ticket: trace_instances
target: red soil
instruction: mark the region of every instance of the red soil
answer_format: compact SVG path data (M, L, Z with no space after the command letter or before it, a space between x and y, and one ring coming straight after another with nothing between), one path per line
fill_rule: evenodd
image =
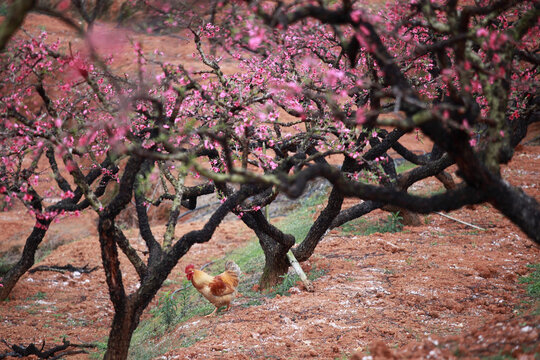
M489 205L481 205L456 211L450 215L487 229L479 231L435 214L427 216L422 226L405 228L401 233L365 236L343 235L339 229L331 231L320 244L311 260L303 265L326 269L327 273L314 282L315 292L311 293L293 287L291 296L268 299L258 306L242 307L249 299L239 298L231 311L214 318L195 318L173 330L179 341L167 355L166 359L250 359L345 358L358 351L359 358L369 354L375 358L456 358L478 358L501 351L523 359L533 359L532 348L539 352L539 315L521 315L526 297L524 287L517 279L531 270L526 265L538 262L540 251L519 229ZM0 305L0 337L11 343L59 343L64 335L73 342L100 342L107 334L113 313L101 265L98 242L95 236L95 217L89 213L78 218L67 218L52 226L45 243L61 238L70 242L52 251L39 265L52 265L99 266L98 270L88 274L41 272L23 275L8 300ZM163 288L171 291L183 278L183 267L189 263L202 264L246 243L253 236L239 221L231 220L221 225L211 242L194 247L169 276L173 283ZM525 145L519 148L512 162L504 168L503 175L512 184L520 186L529 194L540 200L540 146ZM33 225L32 218L17 208L1 215L0 251L20 247ZM159 48L172 60L189 61L193 47L181 46L183 40L136 34L147 49ZM32 24L45 24L51 39L70 36L61 24L48 18L32 14L28 21ZM132 291L136 285L136 273L123 258L124 281ZM429 192L441 186L435 179L428 179L416 187L417 191ZM186 348L180 347L180 340L194 334L204 334L203 339ZM429 143L420 144L410 135L403 144L421 150L429 150ZM178 235L200 227L201 223L182 223L177 230ZM126 233L140 251L145 249L135 230ZM376 211L367 218L386 217L385 213Z

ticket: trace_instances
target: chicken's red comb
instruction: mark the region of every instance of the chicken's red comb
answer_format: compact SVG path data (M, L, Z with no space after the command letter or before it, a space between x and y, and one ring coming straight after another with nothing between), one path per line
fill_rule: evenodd
M188 271L195 268L196 267L192 264L190 264L186 266L185 271L187 274L188 272Z

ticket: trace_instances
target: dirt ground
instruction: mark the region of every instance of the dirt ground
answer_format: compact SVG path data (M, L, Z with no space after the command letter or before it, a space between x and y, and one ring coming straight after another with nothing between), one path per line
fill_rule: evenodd
M435 214L425 217L423 226L405 228L401 233L343 236L339 229L331 231L320 244L306 268L314 265L328 272L315 281L313 294L294 287L290 295L266 300L259 306L242 307L249 299L237 299L231 311L214 318L195 318L173 330L179 339L196 334L204 334L203 339L189 347L175 349L165 356L171 359L206 359L210 358L251 359L267 358L290 359L310 357L329 358L345 358L357 351L369 355L399 351L399 357L418 358L422 356L442 359L461 354L463 358L475 358L500 351L522 351L539 346L540 316L523 315L525 292L517 278L529 272L528 264L538 262L540 250L512 224L488 205L479 205L474 208L455 211L451 215L486 229L480 231ZM0 305L0 334L10 343L59 343L63 336L74 342L98 342L107 335L112 313L95 236L89 236L59 247L44 259L39 265L99 266L98 270L89 274L42 272L26 274L15 288L9 300ZM215 238L209 243L195 246L172 273L170 279L181 282L183 278L183 267L190 262L201 264L220 257L249 240L252 236L240 221L231 220L221 225ZM539 199L540 146L524 146L504 172L507 179ZM133 291L136 275L131 267L124 266L124 278ZM179 226L178 234L200 227L197 221ZM434 179L422 183L427 189L438 186ZM137 244L137 233L129 230L128 235ZM387 215L376 212L368 216L375 218ZM64 220L68 223L83 220L73 218Z
M291 289L291 295L267 299L260 305L243 307L250 299L237 298L231 311L214 318L194 318L171 331L180 339L201 333L201 340L188 347L171 350L163 359L297 359L302 358L345 359L357 352L359 358L389 358L474 359L496 354L511 354L518 359L534 359L534 350L540 354L540 316L527 312L525 289L518 278L531 271L526 265L538 262L540 251L517 227L487 204L452 212L452 216L484 228L478 230L436 214L422 217L423 225L416 227L406 227L400 234L344 235L339 229L331 231L320 244L311 260L303 265L306 269L313 266L327 270L326 274L314 282L315 291L311 293L296 287ZM76 218L67 218L52 226L46 242L59 241L66 242L46 256L38 265L99 266L91 274L43 272L23 275L7 302L0 303L0 338L18 344L60 343L64 337L73 342L101 342L108 333L112 312L95 235L95 218L90 214ZM194 246L168 278L173 282L163 289L175 289L175 285L184 279L183 269L187 263L203 264L244 244L253 237L239 220L228 220L220 226L214 239L208 243ZM540 146L521 145L511 163L504 167L503 175L512 184L521 186L525 192L540 200ZM2 251L20 248L34 221L20 209L16 208L0 215ZM142 35L149 49L159 45L166 54L180 49L165 45L167 39ZM123 258L124 278L131 290L135 289L136 274ZM435 191L440 185L435 179L427 179L413 190L421 192ZM201 222L185 222L177 228L178 235L200 227ZM136 231L127 231L137 250L143 251L143 244ZM429 141L419 144L411 135L403 145L415 143L418 150L429 150ZM46 21L52 39L63 31L60 25L56 28L52 20ZM184 49L173 57L188 59L189 50ZM30 22L44 23L42 16L32 15ZM386 217L386 213L373 212L368 218Z

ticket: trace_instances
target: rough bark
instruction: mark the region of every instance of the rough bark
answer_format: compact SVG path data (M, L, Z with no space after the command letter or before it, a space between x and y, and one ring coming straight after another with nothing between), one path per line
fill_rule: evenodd
M299 262L303 262L310 258L324 234L331 226L332 222L339 213L344 200L344 196L339 190L334 188L329 197L328 204L311 227L306 237L299 246L293 249L293 253Z
M114 220L130 201L133 191L133 187L136 175L141 167L142 162L140 158L136 157L131 157L126 165L124 173L120 182L119 192L106 208L100 214L98 228L103 267L104 267L110 298L115 311L108 342L107 350L104 357L106 359L123 359L127 358L131 337L138 323L140 314L137 317L137 310L126 295L122 279L116 237L116 228Z
M459 175L464 179L468 186L449 191L442 196L433 196L427 202L407 195L385 194L384 190L377 190L372 188L377 195L367 193L367 187L355 184L348 184L335 173L324 174L314 167L306 172L308 178L317 173L339 186L348 194L370 200L386 202L412 210L424 212L438 208L458 208L468 203L488 201L516 224L536 243L540 245L540 205L536 200L503 181L498 172L498 164L509 161L513 151L505 151L509 139L489 144L487 152L476 154L468 143L469 137L466 132L457 128L451 128L442 123L433 112L426 111L419 96L395 61L372 24L363 19L352 21L347 8L332 10L319 6L305 6L277 19L269 16L264 20L274 26L276 20L285 26L309 17L317 19L324 23L333 24L350 24L355 27L362 26L365 34L364 38L371 46L370 53L379 66L386 86L390 86L405 100L401 105L401 109L407 116L402 125L410 129L418 127L454 159L459 168ZM451 119L460 125L466 119L475 121L478 117L477 104L469 102L466 98L453 96L443 99L441 104L463 109L458 112L452 110ZM500 106L491 106L497 116L497 124L490 129L496 139L498 131L504 129L504 124L500 121L506 110L501 104L505 105L508 94L507 77L498 82L499 93L491 92L493 103ZM535 7L522 16L514 25L511 34L517 43L536 22L540 6L535 3ZM455 31L464 32L474 11L488 11L496 13L512 5L508 2L500 1L492 8L474 7L468 8L468 13L463 15ZM295 184L288 186L288 194L298 197L299 191L304 187L303 180L296 179ZM465 48L462 41L457 43L457 57L461 62ZM513 144L517 142L523 131L514 128ZM439 51L439 61L445 62L444 51ZM532 113L526 123L532 123L537 113ZM503 98L499 103L498 97Z
M265 263L259 285L261 289L267 289L280 283L283 281L282 276L287 273L290 263L287 257L287 253L295 243L294 236L285 234L266 220L261 211L256 211L251 213L245 214L242 218L245 224L253 230L257 236L262 249L265 255Z
M279 284L283 281L283 277L288 271L290 264L286 255L289 249L285 246L276 242L269 236L266 233L258 232L257 235L260 244L264 251L265 257L265 265L259 283L260 289L267 289Z
M141 315L181 257L187 253L192 245L209 241L216 229L227 214L246 198L258 192L261 187L253 186L244 186L238 191L230 195L227 199L213 214L201 230L191 231L180 238L172 247L165 251L146 268L144 272L140 272L141 279L140 286L137 291L129 295L126 294L122 279L117 247L123 236L121 232L114 224L114 219L127 204L130 199L129 193L133 193L133 188L137 172L141 163L138 159L132 159L128 163L121 181L119 193L106 209L100 214L99 231L102 260L105 271L110 296L115 312L104 359L125 359L128 355L130 342L134 331L139 323Z
M0 301L7 299L12 290L22 275L23 275L34 265L35 259L35 254L39 245L42 241L45 235L50 222L51 221L45 221L37 223L40 225L34 227L33 231L27 239L21 257L18 261L8 272L3 278L2 281L3 287L0 287Z
M107 350L104 356L104 360L111 360L126 359L128 356L130 343L131 341L132 335L138 325L142 309L138 309L133 306L133 301L126 301L121 309L117 309L115 312L107 345Z
M255 232L265 256L265 264L259 284L261 289L266 289L276 285L282 282L282 276L286 274L290 265L287 257L287 253L295 243L295 239L292 235L286 234L270 223L265 217L260 210L255 211L249 211L242 216L242 221L251 229ZM233 189L222 184L218 186L220 191L226 194L230 199ZM252 194L263 194L267 192L268 187L258 187L260 188Z
M36 224L32 232L25 242L25 246L19 260L8 272L3 278L2 282L4 286L0 288L0 300L5 300L9 295L20 278L27 271L34 265L36 252L44 237L53 218L45 219L40 215L36 215ZM32 188L30 191L33 197L32 206L35 210L37 214L44 213L59 213L63 211L82 211L90 205L87 199L80 201L83 195L80 187L77 187L74 192L74 197L70 199L64 199L55 204L48 207L43 211L43 206L41 202L41 197ZM53 152L48 150L46 154L52 168L55 174L55 179L59 187L65 191L72 190L67 181L59 174ZM111 179L110 174L102 177L100 182L96 189L95 193L98 197L103 195L107 185ZM97 167L89 172L85 177L86 183L91 184L101 175L101 168ZM100 165L104 168L108 168L113 173L117 172L118 168L111 163L109 157Z
M376 209L380 208L383 204L378 202L370 201L365 201L340 212L340 213L333 221L330 227L330 229L336 228L352 220L360 217Z

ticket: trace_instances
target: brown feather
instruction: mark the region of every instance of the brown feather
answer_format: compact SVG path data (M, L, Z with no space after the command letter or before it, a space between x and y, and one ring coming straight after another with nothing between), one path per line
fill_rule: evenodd
M235 272L228 270L223 273L215 277L209 284L210 290L213 295L217 296L221 296L233 293L238 285L238 278Z

